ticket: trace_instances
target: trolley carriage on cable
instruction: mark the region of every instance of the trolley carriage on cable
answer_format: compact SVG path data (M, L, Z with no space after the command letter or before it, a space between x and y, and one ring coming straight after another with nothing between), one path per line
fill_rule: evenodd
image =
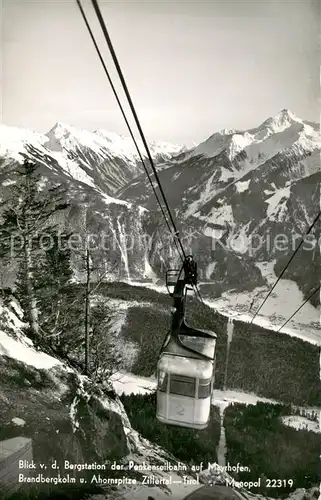
M157 366L157 408L156 417L162 423L187 427L197 429L203 429L207 427L209 421L212 395L215 373L215 359L216 335L212 332L193 328L185 323L185 305L188 285L196 286L197 278L196 264L190 256L185 261L182 270L168 271L166 277L166 283L170 294L174 300L174 308L171 331L168 335L162 347ZM180 277L183 271L184 276Z

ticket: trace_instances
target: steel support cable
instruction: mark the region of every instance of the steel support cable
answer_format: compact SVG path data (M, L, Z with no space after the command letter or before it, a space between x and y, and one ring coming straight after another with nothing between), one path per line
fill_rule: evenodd
M144 169L154 193L168 228L170 234L172 234L172 230L169 223L163 208L153 184L153 183L138 146L122 105L119 98L105 63L94 36L86 15L81 4L80 0L76 0L79 9L88 31L97 53L106 75L120 109L123 117L132 139ZM177 246L178 254L180 249Z
M205 304L201 295L201 293L199 289L199 286L198 285L194 285L195 287L196 292L201 302L205 307L207 305Z
M320 290L320 286L314 290L303 303L301 306L297 308L295 312L289 317L287 321L285 321L282 325L277 331L278 332L290 321L312 297L316 292Z
M319 218L321 214L321 212L319 212L319 213L315 218L313 222L305 234L302 238L298 246L293 253L291 257L282 271L274 284L263 301L258 309L255 313L250 322L250 324L252 324L255 318L264 305L276 286L279 282L295 256L300 248L304 242L307 236L311 231L315 225Z
M165 205L174 230L174 235L172 232L174 239L178 244L182 253L183 261L186 259L186 255L174 220L172 215L156 169L147 143L139 120L130 94L123 74L117 57L113 46L106 26L98 4L97 0L91 0L106 41L113 59L115 65L121 82L136 123L138 129L148 157L151 166Z

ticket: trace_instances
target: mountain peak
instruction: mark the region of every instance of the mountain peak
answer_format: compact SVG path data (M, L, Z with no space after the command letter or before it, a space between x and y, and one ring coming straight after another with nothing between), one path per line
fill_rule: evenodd
M56 129L62 128L65 129L69 129L70 127L71 126L63 122L57 121L53 127L52 127L50 131L52 131Z
M256 130L260 132L260 134L264 133L265 134L278 133L283 131L286 129L298 124L302 125L303 121L287 108L283 108L279 113L274 116L270 117L263 122Z
M70 134L73 128L73 127L63 122L57 121L53 127L46 134L46 136L50 138L55 137L55 138L60 137L67 134L68 133Z
M286 119L294 121L301 121L293 112L286 108L284 108L273 118L278 119Z
M297 122L302 123L302 120L296 116L293 112L288 109L284 108L278 113L274 116L267 119L264 123L270 122L274 121L273 122L278 124L289 123Z

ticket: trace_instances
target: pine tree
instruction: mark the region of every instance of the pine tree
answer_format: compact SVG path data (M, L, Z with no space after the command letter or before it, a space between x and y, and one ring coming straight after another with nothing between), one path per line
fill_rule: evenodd
M73 293L71 285L73 274L70 261L71 257L71 252L68 246L68 240L70 235L59 235L54 232L51 236L52 245L44 253L41 259L38 260L34 273L34 286L38 304L38 308L41 313L41 330L44 335L49 338L52 346L61 347L62 335L64 331L64 324L69 313L70 306L73 301Z
M60 186L47 189L46 193L40 190L39 183L41 177L37 171L38 166L27 159L16 170L17 177L15 185L9 188L9 196L0 206L4 210L0 227L0 257L7 258L18 263L19 267L18 279L19 277L18 289L21 295L22 303L31 332L35 339L40 337L39 316L34 276L35 266L38 260L43 254L43 240L46 235L53 232L57 225L53 223L53 217L57 212L66 209L67 205L64 201L64 193Z

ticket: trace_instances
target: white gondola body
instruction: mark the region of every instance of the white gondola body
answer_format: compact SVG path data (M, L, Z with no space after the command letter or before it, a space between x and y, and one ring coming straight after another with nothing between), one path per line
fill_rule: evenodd
M203 429L207 427L210 418L211 398L214 382L215 360L215 349L216 339L185 336L181 335L181 339L185 345L193 348L212 359L207 360L196 354L187 352L170 339L167 346L165 345L157 366L158 383L157 394L157 410L156 417L160 422L175 425L198 429Z

